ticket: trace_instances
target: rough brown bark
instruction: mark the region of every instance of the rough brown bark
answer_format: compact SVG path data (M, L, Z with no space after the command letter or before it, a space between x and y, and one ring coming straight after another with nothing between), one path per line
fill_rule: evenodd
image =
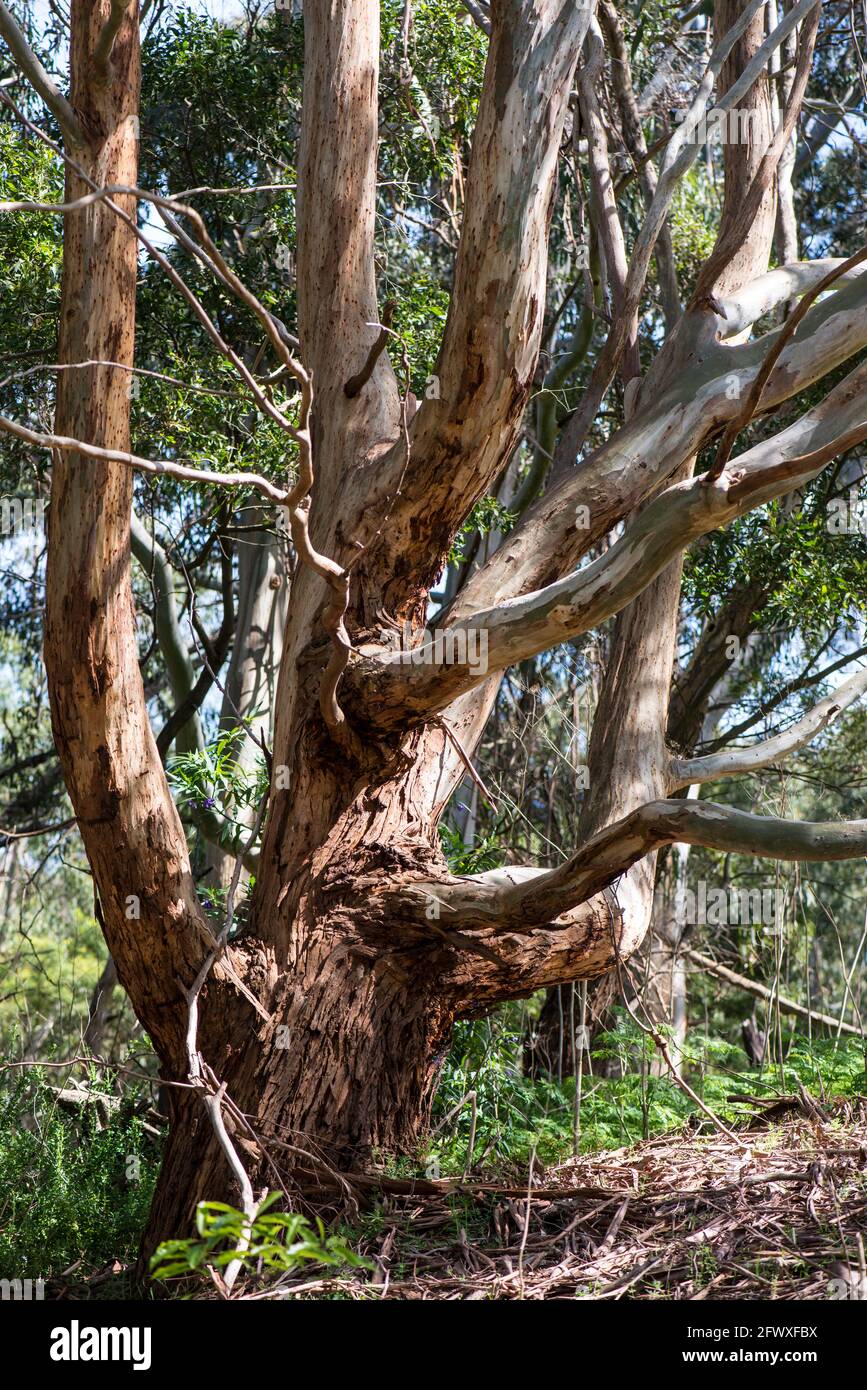
M167 789L149 722L139 669L129 569L129 524L133 475L123 466L57 454L53 462L46 592L45 650L55 742L95 880L102 920L120 979L157 1047L180 1058L177 978L189 973L202 932L183 830ZM137 243L133 230L101 202L66 217L59 357L66 364L96 359L133 363ZM75 151L87 179L67 170L67 201L86 193L92 184L136 184L138 150L139 41L136 5L129 9L113 48L111 81L96 81L91 57L109 7L98 0L75 0L71 14L72 103L92 137L89 146ZM110 448L129 449L129 374L112 368L85 368L59 375L56 424L60 433ZM119 196L118 204L131 218L136 214L133 200Z

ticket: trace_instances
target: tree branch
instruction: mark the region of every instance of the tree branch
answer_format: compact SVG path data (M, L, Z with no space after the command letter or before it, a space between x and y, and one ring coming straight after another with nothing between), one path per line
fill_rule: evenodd
M288 505L292 495L290 490L279 488L261 475L241 472L227 474L192 468L166 460L151 460L123 451L103 448L63 436L34 431L4 416L0 416L0 430L11 434L40 449L56 450L62 453L80 454L89 458L123 464L136 471L154 475L163 475L189 482L230 487L253 487L272 503L279 505Z
M736 381L742 398L782 330L734 347L717 343L713 315L685 317L644 380L640 407L636 415L576 468L548 487L544 498L532 506L485 566L471 576L449 614L455 620L558 580L648 496L660 490L671 475L741 409L741 400L729 390ZM797 337L787 344L761 396L763 412L793 397L867 345L867 276L861 275L810 307Z
M860 1029L837 1018L808 1008L781 995L776 991L733 971L724 965L688 947L684 953L689 961L693 963L701 970L767 1002L771 1002L782 1011L846 1034L861 1037L863 1033Z
M764 200L772 187L778 165L795 127L810 74L814 47L820 19L822 0L814 0L804 17L801 33L796 72L789 94L784 117L746 190L742 191L734 215L724 221L716 246L700 272L690 305L690 310L704 306L748 237Z
M782 733L747 748L728 749L719 753L692 758L673 758L671 764L672 790L733 776L744 775L773 765L807 745L836 719L838 715L867 691L867 669L858 672L842 683L836 691L818 703L805 715Z
M787 343L792 339L811 306L823 292L867 260L867 246L840 264L807 290L776 336L767 355L753 381L742 408L726 427L719 444L716 458L710 473L711 477L719 476L726 464L738 435L752 419L760 407L763 392L773 370Z
M671 136L662 161L656 192L634 246L627 279L623 311L615 320L599 358L581 404L561 436L556 453L556 469L561 471L572 467L608 388L617 371L622 354L627 345L632 317L638 310L655 245L667 217L679 182L698 156L700 144L690 136L705 115L714 85L729 54L762 6L764 0L750 0L740 17L715 48L686 117ZM800 0L762 45L744 69L742 75L717 102L715 110L728 112L734 109L764 69L770 56L793 28L821 0Z
M718 316L717 325L721 337L725 339L736 336L782 304L807 292L826 280L825 290L839 287L864 273L865 266L858 264L843 272L832 282L828 277L847 263L841 258L828 258L811 261L796 262L778 267L753 281L737 294L716 300L723 312Z
M462 0L463 5L481 31L490 37L491 31L490 13L488 5L483 3L479 0Z
M496 928L488 942L499 949L498 932L525 931L554 921L586 904L623 876L642 857L670 843L684 843L716 850L779 860L815 862L847 860L867 855L867 820L834 822L803 822L757 815L721 804L691 800L673 799L650 802L595 835L564 863L553 870L498 871L441 884L416 884L406 891L412 899L436 897L447 913L449 923L464 930L471 926Z
M436 373L437 392L424 400L412 424L412 465L401 482L406 456L402 442L396 443L382 469L382 493L395 500L387 526L363 564L386 579L385 608L396 613L420 584L430 588L457 529L476 500L489 488L514 450L535 371L544 322L548 225L573 74L590 20L593 0L564 5L557 0L505 0L492 11L492 31L467 180L467 195L448 317Z
M867 437L867 366L865 362L840 383L822 402L787 429L744 453L721 479L705 475L672 486L644 508L609 550L583 569L543 589L461 618L417 650L361 659L352 675L357 688L366 690L368 715L383 726L424 717L442 710L456 696L487 679L487 675L582 634L622 609L690 542L767 501L811 480L828 461ZM480 660L484 632L485 658Z
M613 0L601 0L598 13L610 48L612 80L621 116L624 138L632 158L635 172L648 208L652 205L658 182L657 173L649 155L632 80L630 54ZM668 222L661 226L655 249L655 254L662 303L667 329L673 329L681 312L676 266Z
M130 530L132 552L151 585L154 598L154 629L168 677L176 714L186 704L195 685L195 674L178 618L174 587L174 573L165 551L155 537L151 535L133 509ZM204 736L197 711L190 710L185 721L177 723L176 732L183 729L185 737L178 745L184 753L204 747ZM158 747L163 761L166 755L158 741Z
M127 11L133 0L111 0L110 12L100 33L92 55L92 62L95 75L99 82L105 83L110 75L110 63L113 47Z
M62 94L37 57L7 6L0 0L0 34L6 42L16 63L55 117L64 135L73 145L82 146L87 143L87 136L70 103Z

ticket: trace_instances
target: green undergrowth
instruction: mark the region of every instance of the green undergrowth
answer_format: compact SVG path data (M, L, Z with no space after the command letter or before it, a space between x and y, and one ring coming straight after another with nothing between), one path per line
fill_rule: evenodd
M532 1153L543 1166L565 1161L574 1151L575 1079L528 1078L522 1071L523 1034L507 1011L492 1018L459 1025L441 1076L434 1109L433 1134L421 1170L447 1177L469 1171L506 1176L525 1171ZM595 1040L588 1069L583 1076L578 1132L580 1154L626 1146L678 1128L691 1121L702 1127L711 1123L687 1094L668 1076L653 1075L656 1047L622 1010L613 1029ZM760 1097L792 1092L800 1084L820 1099L867 1094L864 1045L858 1038L810 1039L796 1033L783 1037L783 1061L758 1068L745 1067L743 1049L730 1043L692 1033L685 1055L685 1074L691 1088L705 1105L728 1125L749 1114L737 1096Z
M87 1275L113 1261L133 1260L146 1218L159 1165L159 1145L135 1112L143 1098L140 1087L127 1087L117 1104L118 1091L109 1080L90 1077L92 1091L106 1094L107 1103L81 1105L76 1113L63 1108L57 1094L60 1082L39 1067L16 1073L0 1087L0 1278L57 1278L69 1271L71 1276Z

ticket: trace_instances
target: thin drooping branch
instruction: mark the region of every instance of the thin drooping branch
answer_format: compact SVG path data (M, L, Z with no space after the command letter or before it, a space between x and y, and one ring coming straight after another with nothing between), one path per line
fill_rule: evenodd
M798 677L786 683L776 693L761 701L759 708L735 725L727 729L724 734L705 745L707 752L711 753L717 751L752 728L792 695L826 680L843 667L867 655L867 644L863 644L820 670L812 673L808 669Z
M747 579L735 585L712 617L706 622L686 664L676 672L670 689L667 725L667 741L684 754L693 751L708 718L710 704L738 659L729 638L734 635L740 644L749 642L761 622L761 612L773 588L766 576Z
M862 1037L862 1030L837 1018L809 1008L781 995L777 992L730 969L724 965L691 948L687 948L684 953L689 961L693 963L701 970L755 997L767 1002L773 1002L773 1006L783 1012L852 1036Z
M185 300L220 353L235 368L250 391L259 409L298 442L301 449L305 447L294 426L276 406L255 379L244 361L225 340L200 301L174 266L137 224L135 219L105 191L109 188L128 188L130 196L145 198L158 207L167 204L178 209L176 204L131 185L120 185L111 181L102 188L78 161L36 127L5 93L0 92L0 98L31 133L63 160L67 168L91 190L91 194L69 199L62 205L54 205L51 210L86 211L92 201L102 201L132 233L166 274L171 282ZM256 306L270 320L273 333L281 345L281 357L288 351L283 343L275 322L251 292L242 287L246 302L257 312ZM304 371L300 364L294 363L293 375ZM191 216L198 217L192 210L188 210ZM302 396L305 389L302 380Z
M8 46L16 63L37 93L55 117L65 137L73 145L81 146L87 143L87 136L70 103L60 91L35 54L7 6L0 1L0 34Z
M694 784L701 784L722 778L743 775L778 764L781 760L806 746L847 708L867 691L867 669L856 673L782 733L757 743L749 748L731 748L721 752L693 758L674 758L671 763L672 791Z
M64 364L54 363L40 363L30 367L20 369L10 373L0 381L0 389L13 381L40 374L81 371L99 367L125 372L131 377L142 377L163 382L193 393L207 395L217 399L229 399L237 401L247 401L247 396L239 391L229 391L188 382L168 374L149 369L135 367L106 359L89 359L81 362ZM4 205L0 205L1 212Z
M244 480L273 502L286 507L294 545L302 562L324 579L335 595L322 616L336 653L323 679L320 702L324 719L334 738L356 756L360 748L336 700L337 686L352 650L344 620L348 603L349 571L314 548L309 537L308 510L313 481L311 418L313 407L312 376L289 350L276 320L232 270L210 237L198 211L133 186L121 186L132 196L150 201L162 211L184 215L194 224L199 240L198 245L179 230L175 217L167 216L167 223L181 241L237 295L262 323L277 355L301 387L297 427L282 414L260 388L246 365L222 337L201 304L166 257L143 235L129 215L92 180L80 164L55 146L10 103L20 120L65 160L90 187L93 194L63 204L64 211L84 211L92 201L104 201L151 252L189 304L223 355L236 367L261 409L287 431L299 446L298 478L291 490L279 489L259 475L219 474L162 461L146 460L131 454L125 455L54 435L41 435L0 416L0 428L40 446L123 463L140 471L167 474L183 480L242 486Z
M4 416L0 416L0 430L7 432L40 449L83 455L92 459L121 464L142 473L172 477L181 481L228 487L252 487L273 504L289 506L293 491L278 487L259 474L241 472L228 474L193 468L168 460L150 460L131 453L112 449L105 449L76 439L32 430Z

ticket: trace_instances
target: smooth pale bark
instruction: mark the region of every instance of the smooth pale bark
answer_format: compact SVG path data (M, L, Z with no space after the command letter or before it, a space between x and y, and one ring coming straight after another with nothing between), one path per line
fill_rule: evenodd
M385 727L401 712L414 711L418 717L446 708L451 700L484 680L473 658L469 633L487 633L488 668L496 671L590 630L633 600L687 544L772 498L782 496L816 476L830 459L867 437L867 367L862 365L849 374L822 402L787 429L739 455L720 478L699 477L674 485L648 505L603 556L570 576L539 591L475 614L446 628L439 658L432 638L415 661L361 659L352 680L375 686L376 719Z
M601 0L598 11L600 21L611 55L611 68L614 91L621 117L623 136L637 169L637 176L646 204L651 207L658 184L658 177L654 164L648 157L641 116L633 84L629 51L613 0ZM654 251L662 303L667 329L673 330L681 311L675 259L668 223L663 223Z
M769 272L758 276L733 295L718 297L722 312L716 320L720 336L725 339L734 337L782 304L801 295L816 285L838 266L844 264L843 258L825 258L812 261L796 261L782 264ZM867 268L862 264L842 274L837 282L838 288L863 274Z
M768 72L764 71L738 101L737 109L737 139L723 139L722 148L724 179L723 204L716 248L724 245L730 228L736 225L746 192L760 167L774 136L773 113ZM760 201L746 236L741 237L735 254L714 281L711 288L716 298L740 291L766 270L776 218L776 187L772 180ZM735 84L765 40L765 9L759 11L727 57L720 74L720 88L725 92ZM743 8L743 0L714 0L714 32L726 32L736 21Z
M666 763L665 742L681 605L682 557L658 575L617 620L597 720L608 732L608 748L601 747L590 771L591 784L631 786L630 796L583 824L584 833L599 830L653 797L666 795L670 789L670 770ZM645 961L650 980L641 997L649 1022L671 1026L682 1043L686 1024L685 974L678 954L679 930L670 895L657 889L657 856L650 855L627 872L642 895L642 916L647 923ZM738 217L743 194L761 166L774 135L767 79L763 72L743 97L738 109L739 140L723 142L724 197L716 245L724 245ZM745 235L739 237L737 254L729 260L711 286L714 298L740 290L767 269L774 224L775 198L773 184L761 201ZM726 58L719 76L722 91L732 88L758 52L764 37L764 16L760 10ZM717 34L729 32L743 10L741 0L715 0L714 29ZM692 457L683 463L675 479L690 479L696 464ZM609 696L609 685L621 693ZM657 1056L655 1066L665 1066Z
M673 759L671 765L671 790L694 784L714 781L724 777L743 775L772 766L793 753L805 747L849 706L867 691L867 671L860 671L846 680L830 695L818 703L805 715L780 734L759 742L748 748L732 748L702 757Z
M691 315L666 342L647 375L637 411L627 423L560 482L555 483L525 515L492 559L472 577L448 615L451 621L541 587L564 574L644 500L665 486L677 469L739 412L741 401L776 337L776 331L747 344L731 345L717 342L715 313ZM853 277L851 282L810 309L795 340L786 346L764 391L763 410L778 406L847 361L867 343L867 276Z
M30 47L16 20L5 4L0 3L0 34L7 44L16 63L54 115L70 143L75 146L85 146L87 135L69 101L65 98Z

